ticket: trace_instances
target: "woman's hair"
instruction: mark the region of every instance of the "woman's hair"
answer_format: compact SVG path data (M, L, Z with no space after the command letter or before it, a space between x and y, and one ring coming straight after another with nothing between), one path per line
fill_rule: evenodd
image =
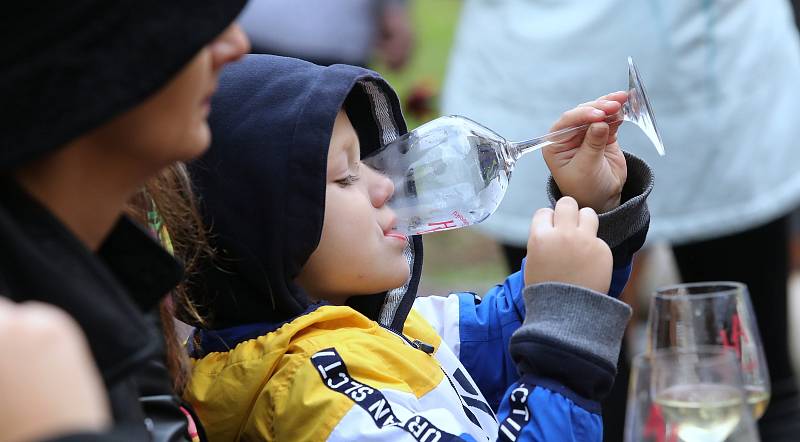
M205 322L187 293L186 281L196 272L199 262L204 258L211 256L213 252L208 244L206 231L197 207L194 195L185 165L177 163L165 169L157 176L148 181L141 191L136 195L129 206L129 213L139 221L147 224L162 243L177 259L183 262L185 269L184 281L161 301L159 310L166 348L166 363L171 376L176 394L181 395L189 376L189 360L175 329L175 318L194 325L201 325Z

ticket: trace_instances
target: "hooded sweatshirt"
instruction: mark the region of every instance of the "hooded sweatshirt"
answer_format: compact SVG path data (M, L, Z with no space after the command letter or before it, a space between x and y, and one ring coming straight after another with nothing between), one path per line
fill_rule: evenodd
M192 296L204 307L210 324L194 333L189 346L195 364L185 398L196 408L211 441L246 440L379 440L384 441L503 440L602 440L599 401L612 386L622 334L631 309L611 296L556 282L525 287L519 271L481 297L465 292L443 297L416 297L422 258L420 237L410 237L405 251L412 277L404 286L378 294L355 297L345 307L312 302L294 280L319 243L324 216L328 148L337 111L344 109L358 134L362 157L406 132L396 95L375 72L343 65L323 67L288 58L252 55L224 70L210 120L215 139L208 153L189 168L217 254L193 282ZM648 166L628 155L629 176L620 207L601 216L601 235L612 247L615 263L611 294L618 295L628 278L632 254L643 242L649 221L645 200L653 184ZM560 195L552 179L549 185L552 199Z

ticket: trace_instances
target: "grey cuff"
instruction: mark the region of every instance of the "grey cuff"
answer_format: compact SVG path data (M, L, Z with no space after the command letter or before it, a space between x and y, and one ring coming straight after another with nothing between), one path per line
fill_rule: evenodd
M608 212L599 214L599 222L598 237L603 240L612 248L617 246L638 232L648 227L650 218L649 211L647 207L646 200L652 190L654 183L654 176L653 171L644 161L626 151L625 154L628 173L627 179L622 191L620 206ZM563 196L552 176L548 178L547 191L551 206L555 205L556 201Z
M512 340L547 340L571 350L594 356L610 363L612 367L616 367L624 331L632 312L631 308L623 302L603 294L582 287L560 283L541 283L524 288L523 292L526 308L526 316L523 324L513 335Z

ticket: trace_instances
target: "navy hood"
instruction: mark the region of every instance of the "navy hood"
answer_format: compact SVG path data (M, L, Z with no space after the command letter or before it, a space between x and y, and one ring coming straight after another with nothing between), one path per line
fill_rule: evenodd
M342 65L323 67L296 59L265 55L251 55L223 70L209 119L213 141L207 153L188 167L215 253L189 281L190 295L208 321L206 327L219 329L247 323L286 321L314 307L311 301L294 280L319 243L324 217L328 149L337 112L343 107L358 134L362 157L405 133L406 129L396 94L377 73L361 68ZM386 326L402 324L415 295L421 266L421 238L412 237L405 252L413 273L406 287L381 294L352 298L354 307L377 321L382 317Z

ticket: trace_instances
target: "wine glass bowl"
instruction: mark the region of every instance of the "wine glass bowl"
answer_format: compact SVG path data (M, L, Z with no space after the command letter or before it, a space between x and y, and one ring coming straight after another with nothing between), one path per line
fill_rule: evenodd
M489 217L497 208L507 188L513 164L508 160L507 149L508 143L501 137L489 129L465 117L445 116L428 122L398 139L378 152L364 159L364 163L387 176L393 182L395 191L388 203L397 217L395 230L406 235L413 235L453 229L479 223Z

